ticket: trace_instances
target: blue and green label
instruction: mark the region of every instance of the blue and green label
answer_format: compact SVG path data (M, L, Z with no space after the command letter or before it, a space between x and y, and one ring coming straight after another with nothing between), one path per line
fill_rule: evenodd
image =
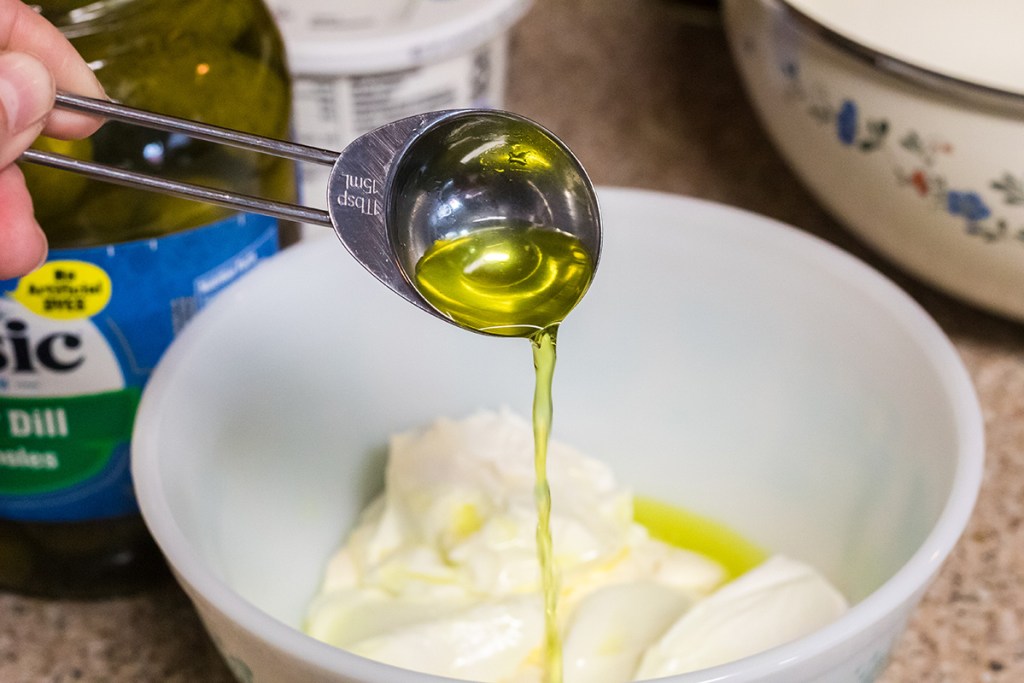
M45 265L23 278L0 282L0 518L43 521L72 521L125 515L136 511L128 463L130 434L141 390L165 349L186 323L216 295L278 249L276 220L255 215L238 215L217 223L163 237L92 248L52 250Z

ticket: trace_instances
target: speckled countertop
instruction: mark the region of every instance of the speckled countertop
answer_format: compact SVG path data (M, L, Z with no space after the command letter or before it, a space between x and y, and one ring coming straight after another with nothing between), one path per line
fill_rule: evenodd
M719 201L771 216L834 242L879 268L911 293L932 314L954 342L974 380L983 407L987 433L987 466L983 489L971 525L920 606L881 683L1019 683L1024 676L1024 326L983 314L911 281L872 254L832 220L799 185L764 136L744 96L720 30L714 21L663 0L535 0L534 8L512 35L508 107L543 123L569 142L598 184L643 187ZM41 601L0 593L0 681L185 681L228 682L230 678L182 593L171 584L131 598L89 603Z

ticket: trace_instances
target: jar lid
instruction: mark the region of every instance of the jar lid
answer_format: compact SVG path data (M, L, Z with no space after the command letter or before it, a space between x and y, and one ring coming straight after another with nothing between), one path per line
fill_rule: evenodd
M343 0L268 0L267 4L277 20L287 49L291 72L302 75L339 75L396 71L442 60L482 45L506 30L526 13L531 0Z

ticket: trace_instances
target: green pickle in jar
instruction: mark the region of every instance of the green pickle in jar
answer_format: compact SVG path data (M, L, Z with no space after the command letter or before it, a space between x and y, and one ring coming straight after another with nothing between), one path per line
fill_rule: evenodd
M130 435L141 390L162 353L191 317L221 291L279 248L279 225L273 219L91 180L63 171L22 164L38 217L52 248L46 263L29 275L0 284L0 589L51 596L92 597L128 592L166 576L166 568L139 515L129 472ZM110 98L135 107L279 138L288 137L291 95L282 43L269 13L259 0L49 0L37 3L42 14L60 28L95 71ZM39 138L36 148L154 175L288 201L294 199L295 174L291 162L164 132L109 121L91 138L77 142Z

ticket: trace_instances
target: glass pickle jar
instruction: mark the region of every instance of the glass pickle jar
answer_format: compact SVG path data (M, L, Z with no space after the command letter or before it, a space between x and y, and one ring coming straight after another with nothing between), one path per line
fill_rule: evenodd
M128 466L129 438L142 387L163 351L192 315L221 290L279 248L276 220L87 179L69 173L26 164L21 166L52 250L45 265L25 277L0 283L0 588L39 595L94 597L131 591L167 574L162 559L137 513ZM111 98L128 105L279 138L288 137L291 96L282 43L270 15L259 0L45 0L38 9L66 35L91 66ZM290 162L168 133L109 122L89 139L69 142L40 138L35 147L146 173L289 201L294 199L294 169Z

